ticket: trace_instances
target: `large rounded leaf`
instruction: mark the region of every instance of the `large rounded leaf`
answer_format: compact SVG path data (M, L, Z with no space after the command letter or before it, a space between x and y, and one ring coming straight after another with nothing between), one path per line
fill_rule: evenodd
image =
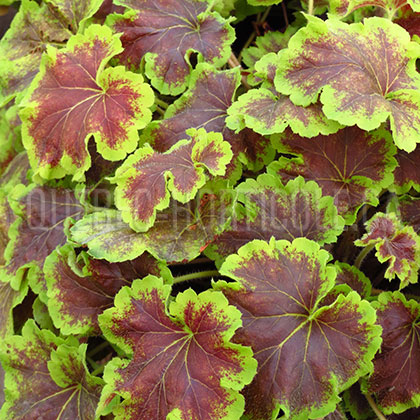
M389 117L395 143L399 148L411 152L419 141L418 132L420 128L420 78L415 68L415 61L420 55L420 46L410 40L410 35L400 26L382 18L365 19L363 24L359 23L349 25L334 19L324 21L310 16L308 25L299 31L291 38L288 49L280 52L280 63L275 81L277 90L288 95L295 104L306 106L320 98L326 116L345 125L356 125L365 130L371 130L376 128Z
M356 292L340 295L331 305L323 306L321 301L335 285L336 269L326 263L331 257L314 242L304 238L297 238L292 243L283 240L266 242L255 240L240 248L238 253L228 257L219 272L238 281L234 283L218 282L216 288L223 291L231 304L235 305L242 313L243 326L234 337L236 342L251 346L258 363L257 374L252 383L244 390L247 418L254 420L274 419L282 408L287 418L303 420L325 416L334 410L339 399L338 394L374 368L371 361L380 345L380 328L375 323L375 312L368 302L361 299Z
M71 173L77 179L83 179L84 173L90 166L90 159L87 149L87 141L93 134L99 152L105 158L113 161L122 159L136 148L138 140L138 129L143 128L151 119L150 107L153 103L153 93L150 87L144 83L141 75L127 72L122 66L104 69L109 60L121 50L121 44L117 36L113 36L111 30L104 26L92 25L84 33L73 36L67 43L66 48L59 50L50 47L42 60L40 72L33 82L24 103L25 107L21 114L23 122L23 142L28 151L31 163L35 171L45 178L59 178Z
M161 93L166 94L176 95L185 90L190 72L189 55L193 52L197 52L199 56L199 61L205 61L216 66L220 66L226 63L230 54L230 46L234 38L234 32L228 21L224 19L216 12L211 12L209 5L205 2L186 0L118 0L117 4L131 9L124 15L113 15L106 21L119 33L124 33L121 38L124 50L118 57L122 63L137 69L144 57L146 63L145 71L151 82Z
M166 308L171 288L154 276L149 276L144 279L133 282L132 288L123 288L116 297L115 306L99 317L101 327L109 340L117 344L132 356L131 360L114 359L107 365L104 376L107 383L101 400L104 405L115 393L126 399L114 412L117 419L133 420L144 419L153 420L176 419L212 420L239 419L243 411L244 399L237 391L252 380L256 367L250 349L230 342L233 333L241 324L239 311L232 307L221 293L209 290L198 295L190 289L180 295Z

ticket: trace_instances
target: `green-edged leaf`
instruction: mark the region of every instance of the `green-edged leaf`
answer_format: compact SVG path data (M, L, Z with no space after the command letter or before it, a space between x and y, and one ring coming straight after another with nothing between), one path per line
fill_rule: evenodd
M372 286L370 280L357 268L346 263L336 261L335 266L337 271L336 284L340 288L341 292L343 290L342 286L348 286L349 290L353 290L357 292L362 298L366 298L370 297L371 293Z
M242 51L242 60L249 69L250 71L254 71L255 65L263 56L269 53L276 53L287 47L290 38L296 31L296 27L290 25L286 29L284 33L277 31L269 31L255 39L255 46L250 46Z
M227 62L230 54L230 45L234 39L234 32L229 23L231 19L225 20L216 12L211 12L209 6L206 2L187 0L119 0L115 3L131 9L124 16L118 15L111 15L107 21L117 33L123 32L121 39L124 50L118 57L121 62L134 68L138 68L144 56L145 64L145 72L154 87L164 94L176 95L184 91L187 85L191 67L189 58L192 52L198 53L198 61L205 61L215 66L221 66Z
M168 272L152 257L146 253L137 259L121 263L110 263L106 261L92 259L86 253L80 254L77 261L74 249L68 244L52 253L45 261L44 271L48 289L48 308L55 325L65 335L71 334L100 335L100 331L97 320L98 315L113 305L114 297L123 286L131 284L133 280L152 274L168 276Z
M176 299L167 305L171 289L155 276L149 276L144 279L133 282L132 288L125 287L116 296L115 307L106 311L99 318L105 336L132 356L132 360L113 359L106 367L104 377L107 383L101 400L104 404L115 394L122 396L126 400L114 410L117 419L148 419L152 420L171 419L187 419L206 420L239 419L244 409L244 400L238 391L251 382L257 367L250 348L230 343L230 339L241 323L239 311L228 304L226 298L220 293L209 290L198 295L191 289L177 295Z
M361 299L357 292L351 292L346 296L340 295L334 303L328 306L319 305L321 300L334 287L336 272L334 266L326 265L331 256L317 244L305 238L297 238L292 242L271 240L270 243L255 240L242 247L237 254L229 255L219 272L238 281L234 283L218 282L215 287L225 293L230 303L238 307L242 313L243 326L235 335L235 342L251 346L258 363L257 374L252 383L243 390L246 401L246 418L254 420L275 419L282 408L287 418L303 420L325 416L334 411L339 400L338 393L347 388L359 378L373 370L371 360L380 346L380 328L375 323L375 312L368 302Z
M0 104L11 99L17 94L25 90L38 72L43 52L45 52L48 45L64 46L67 40L82 27L86 19L92 16L100 4L99 0L80 1L74 0L50 0L39 5L34 1L22 0L18 13L14 18L9 29L0 42Z
M93 16L99 9L103 2L103 0L46 0L46 2L49 6L50 11L63 23L63 26L67 26L75 34L82 31L85 26L86 20Z
M273 79L279 60L277 54L271 53L264 56L255 66L256 73L264 82L262 87L250 90L239 97L237 101L232 104L228 110L229 117L225 120L229 128L233 130L241 130L247 127L263 135L282 133L289 125L292 131L306 137L312 137L321 133L328 134L336 132L342 126L335 121L329 120L323 112L320 103L312 104L306 107L295 105L288 97L277 92L273 84Z
M0 417L14 420L49 419L94 420L96 408L102 388L102 380L89 374L86 367L84 359L87 345L83 344L78 347L75 339L64 340L54 336L49 330L39 330L33 320L29 320L22 329L22 336L12 336L3 343L1 354L1 359L5 372L5 387L6 401L0 412Z
M26 268L31 268L30 284L32 289L38 293L47 289L42 276L42 270L45 259L55 248L66 243L65 224L67 218L77 220L82 217L84 210L77 200L72 190L64 189L57 189L32 185L27 188L20 184L15 188L9 201L18 217L9 230L10 241L5 252L6 264L1 274L3 278L9 280L13 288L18 289Z
M386 19L374 17L364 20L364 24L359 23L349 25L334 19L323 21L314 17L309 17L308 25L293 36L289 43L289 48L280 52L280 67L275 79L277 91L289 95L294 103L305 106L317 101L319 95L326 116L345 125L356 125L365 130L371 130L376 128L389 117L394 140L398 147L409 152L413 150L419 140L417 133L420 129L420 93L418 89L420 78L415 69L415 61L420 55L420 45L410 41L410 35L400 26Z
M321 187L324 195L332 195L339 213L345 220L347 224L353 224L357 210L365 203L374 205L378 204L378 194L393 182L392 172L397 164L393 157L395 150L388 132L382 129L368 133L356 127L347 127L334 134L327 136L318 136L312 139L308 139L295 135L288 131L276 138L275 145L279 152L298 156L291 159L283 157L269 166L268 173L279 174L284 181L301 175L307 180L315 180Z
M20 130L15 127L10 122L6 108L3 108L0 112L0 174L4 173L9 164L22 148L20 135Z
M127 159L117 171L114 180L117 185L115 196L116 206L121 210L123 220L130 225L133 230L140 231L147 231L154 223L157 210L166 209L169 205L171 196L183 204L194 198L200 188L204 185L208 178L205 172L206 168L211 175L223 175L232 157L232 152L229 143L225 142L221 134L212 132L208 133L202 128L198 130L192 129L186 131L191 140L181 140L168 151L162 154L155 151L147 144Z
M365 396L362 394L359 383L356 383L343 393L343 398L346 409L352 416L354 418L358 420L373 420L376 416L373 412Z
M413 300L407 301L400 292L388 292L379 295L378 301L373 303L377 311L378 322L383 328L382 338L383 342L381 352L377 354L374 360L374 371L367 381L368 391L374 394L381 409L388 415L392 412L400 413L411 407L418 407L420 403L420 376L418 368L420 361L420 343L419 339L420 329L419 317L420 311L419 303Z
M283 0L247 0L250 5L257 6L269 6L277 4L278 4Z
M197 199L184 205L172 201L168 209L158 213L154 224L147 232L139 233L132 230L121 218L120 212L110 210L97 214L91 214L75 224L71 230L73 240L81 244L86 244L89 248L89 253L96 258L103 258L113 262L125 261L137 257L147 250L156 258L170 262L190 261L199 255L222 229L228 218L229 211L232 201L232 196L228 189L225 194L208 194L208 198Z
M187 91L169 107L165 113L165 119L158 121L153 121L143 132L141 140L153 144L154 149L160 152L165 152L180 140L185 138L185 133L188 128L204 128L208 131L221 132L225 141L229 142L232 148L233 156L232 162L227 166L227 174L232 178L232 172L244 162L253 170L258 170L273 159L274 151L270 146L269 140L248 129L235 133L226 126L225 122L227 115L227 110L234 100L236 90L240 84L240 74L238 69L223 71L218 71L213 67L205 63L197 65L196 69L192 72Z
M392 279L396 276L401 280L400 288L407 286L408 283L416 283L418 279L418 270L420 266L420 238L411 226L404 227L401 222L394 213L385 214L381 213L376 213L366 224L367 233L360 239L355 241L356 245L365 247L370 245L375 247L377 251L375 255L380 263L388 262L388 267L385 273L385 278Z
M351 13L360 8L372 6L380 8L384 10L386 15L391 20L395 15L397 11L408 4L415 10L418 12L420 11L420 2L417 0L369 0L336 0L333 2L335 11L340 15L347 15Z
M104 69L109 59L121 51L121 44L117 36L113 36L111 30L104 26L92 25L84 33L73 36L69 41L65 49L48 48L47 54L43 56L40 72L32 84L27 96L24 101L25 107L21 114L23 122L23 142L28 151L29 157L34 170L44 178L59 178L71 173L77 179L83 179L83 174L90 166L90 158L86 148L90 136L94 136L99 153L108 160L120 160L136 148L138 140L138 129L143 128L151 119L150 107L153 103L153 93L150 87L144 83L141 75L127 72L122 66Z
M420 159L420 146L410 153L399 150L395 156L398 164L394 171L394 183L388 188L391 190L401 194L410 190L410 188L413 188L420 193L420 169L418 163Z
M240 203L227 227L210 245L205 254L218 260L236 252L241 246L254 239L269 240L272 236L277 239L283 239L292 240L297 237L305 237L321 244L334 242L341 233L344 225L343 219L338 215L332 197L322 196L321 188L313 181L305 183L302 176L290 181L284 187L277 178L269 174L259 175L256 181L249 179L237 187Z
M414 198L410 196L404 196L399 198L398 203L398 210L402 221L412 226L416 233L420 234L420 198Z
M27 282L24 282L21 286L19 291L13 290L10 284L2 281L0 281L0 300L1 304L0 309L0 339L2 340L11 335L14 331L13 324L13 316L12 312L13 308L22 302L27 293L28 289Z
M350 266L349 264L336 261L335 263L335 267L337 271L336 284L328 293L326 297L322 301L322 305L331 305L337 298L340 294L348 295L351 291L355 291L364 299L370 297L372 286L370 280L358 269L354 266Z

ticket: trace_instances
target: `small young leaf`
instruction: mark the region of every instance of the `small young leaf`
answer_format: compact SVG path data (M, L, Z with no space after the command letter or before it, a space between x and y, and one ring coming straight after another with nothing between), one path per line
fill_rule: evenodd
M280 66L275 78L276 89L283 94L289 94L294 104L306 106L317 101L318 95L323 105L323 110L327 117L346 125L356 125L365 130L371 130L376 128L389 117L394 140L398 147L409 152L413 150L419 140L418 133L420 129L420 77L416 71L415 62L420 55L420 45L410 41L410 35L401 27L386 19L374 17L364 20L364 24L358 23L349 25L332 18L326 21L310 16L308 25L299 31L291 38L288 49L280 51Z
M374 245L377 251L375 255L380 263L388 262L388 267L385 273L385 278L392 279L396 276L401 280L400 289L406 286L410 283L416 283L418 278L418 271L420 264L420 238L411 226L403 227L401 222L394 213L385 214L377 212L366 224L367 233L360 239L355 241L356 246L364 246Z
M145 72L154 87L164 94L176 95L183 92L187 85L191 67L189 58L192 52L198 53L198 62L205 61L217 67L221 66L226 63L231 52L230 45L234 39L234 32L228 21L224 19L216 12L210 12L209 7L205 2L186 0L119 0L115 3L131 9L124 15L111 15L107 21L117 33L123 32L121 39L124 50L118 57L121 62L135 69L139 68L143 57L145 61Z
M254 71L255 65L263 56L269 53L276 53L287 47L290 38L296 31L296 27L292 26L288 26L284 32L274 31L269 31L255 39L255 46L250 46L242 51L242 60L249 69L250 71Z
M107 383L101 401L104 405L114 393L121 396L126 400L113 411L117 419L189 419L206 420L239 419L243 411L245 401L238 391L251 382L256 369L256 363L249 348L230 343L230 339L241 323L239 311L228 304L226 298L220 293L209 290L198 295L191 289L177 295L176 299L168 304L171 288L153 275L134 282L131 288L125 287L116 296L115 307L104 312L99 318L100 325L106 337L133 356L131 360L113 359L105 369L104 378Z
M23 142L28 151L32 167L44 178L59 178L69 174L74 175L74 179L83 179L84 173L90 166L90 158L87 151L87 143L90 136L94 136L99 154L109 160L120 160L136 148L138 140L137 130L144 127L151 119L150 107L153 103L153 93L150 87L144 83L141 75L128 72L122 67L104 68L108 61L122 49L118 37L112 35L111 30L104 26L92 25L84 33L73 36L67 44L66 48L59 50L50 47L42 60L40 72L33 82L24 102L25 108L21 114L23 122Z
M89 374L85 364L86 343L79 346L74 338L65 341L47 330L39 330L34 321L30 319L23 328L21 336L12 336L4 341L1 352L1 359L5 372L5 389L6 401L0 412L0 418L19 420L36 419L54 419L63 418L75 420L95 420L95 413L102 387L102 380Z
M278 151L282 153L297 155L297 157L290 159L283 157L269 165L268 172L280 176L285 181L295 177L301 175L307 180L315 180L321 187L324 195L333 195L339 213L345 220L347 224L353 224L357 211L365 202L376 206L379 202L377 197L382 190L391 184L393 179L392 172L397 164L394 158L395 148L387 130L379 129L368 133L356 127L347 127L334 134L327 136L318 136L312 139L307 139L293 134L288 130L282 135L276 137L274 144Z
M230 303L235 305L242 313L243 327L235 334L235 341L244 345L250 345L258 362L257 374L253 381L243 392L246 399L246 418L253 420L275 419L282 408L286 417L295 420L323 417L334 411L339 400L338 394L373 369L371 360L380 346L380 336L381 328L375 325L375 312L368 302L361 299L357 292L351 292L346 296L341 294L334 303L325 307L320 302L334 286L336 274L334 266L326 265L331 256L317 244L305 238L297 238L291 243L284 240L266 242L255 240L242 247L237 254L229 256L220 269L220 273L236 280L235 284L218 281L214 286L225 293Z
M77 260L73 247L67 244L60 249L55 251L46 259L44 267L45 278L48 286L48 308L55 325L64 334L100 335L100 330L98 325L97 318L105 309L112 306L115 295L124 285L130 285L134 279L141 278L149 274L163 274L168 275L149 254L144 254L137 259L122 263L112 263L102 260L95 260L82 253Z
M378 322L383 328L382 338L383 342L381 351L376 356L374 360L374 371L367 381L368 392L374 393L381 409L385 414L400 413L412 407L418 407L420 403L420 377L418 367L420 363L420 343L419 339L420 329L419 317L420 313L419 303L413 300L408 301L400 292L387 292L379 294L378 301L372 303L377 310Z
M181 140L168 151L162 154L156 152L147 144L127 159L117 171L114 180L117 185L115 196L116 207L121 210L123 220L131 225L132 230L141 231L146 231L153 225L156 215L156 211L166 209L169 205L171 196L182 203L186 203L195 197L198 191L205 183L207 179L205 168L212 175L223 175L232 157L232 152L229 143L225 142L221 134L212 132L208 133L203 129L191 129L186 132L192 140Z

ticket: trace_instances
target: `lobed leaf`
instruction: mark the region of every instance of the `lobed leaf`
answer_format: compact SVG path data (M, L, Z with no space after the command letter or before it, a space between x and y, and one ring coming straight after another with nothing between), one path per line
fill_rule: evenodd
M42 274L42 270L46 257L57 247L63 245L66 241L65 228L66 220L77 220L82 217L84 210L77 200L73 191L61 188L51 188L32 184L27 187L19 185L14 189L10 202L17 218L13 223L9 230L10 241L7 246L5 253L6 264L2 272L3 280L10 281L12 287L18 289L25 272L28 267L32 273L29 277L31 288L37 293L47 290Z
M225 141L232 145L233 159L227 167L226 174L232 181L236 181L233 176L243 163L256 170L260 169L274 157L274 152L270 146L269 140L248 129L236 133L228 128L225 123L227 115L227 110L234 100L235 94L240 82L240 74L238 69L219 71L207 64L202 63L192 72L187 91L168 108L164 120L154 121L144 130L140 140L150 142L156 151L163 152L168 150L180 140L184 139L188 128L203 128L207 131L221 132Z
M250 90L241 96L229 107L226 122L230 129L238 131L247 127L263 135L269 135L282 132L289 126L296 133L309 138L320 134L330 134L338 131L341 125L334 121L329 120L324 114L319 103L311 104L307 107L297 106L286 96L279 93L275 88L273 82L274 76L279 64L278 56L270 52L255 64L256 75L264 81L262 87Z
M45 261L44 270L48 291L48 308L55 326L64 334L101 335L97 319L102 312L113 305L114 297L123 286L131 284L133 280L144 277L149 274L170 276L170 272L149 255L145 253L141 257L122 263L112 263L102 260L96 260L83 253L76 259L76 255L71 245L67 245L53 252Z
M395 156L398 164L394 171L394 183L388 188L400 194L407 192L412 188L413 188L420 193L420 170L418 166L418 162L420 158L420 147L409 153L399 150Z
M284 240L267 242L255 240L240 248L238 253L228 257L220 270L220 274L236 279L236 283L217 282L215 288L224 292L230 302L242 312L243 327L234 335L235 342L251 346L258 363L257 374L252 383L243 390L246 401L246 419L263 420L276 418L281 408L287 418L300 420L325 416L334 411L339 400L338 394L360 378L372 370L372 359L380 345L380 328L375 323L375 312L368 302L361 300L359 295L355 292L339 296L333 304L324 307L320 302L335 285L336 269L327 263L331 256L314 242L304 238L297 238L291 243Z
M420 238L411 226L404 227L401 222L394 213L385 214L378 212L366 223L366 227L367 233L360 239L353 242L358 246L374 246L377 251L375 255L380 263L388 262L388 267L384 276L391 280L396 276L401 280L400 288L406 287L408 283L416 283L418 279L418 271L420 264Z
M315 180L322 189L324 195L333 196L339 213L345 220L346 224L352 224L355 219L357 210L365 203L377 206L379 193L393 182L392 172L397 164L393 157L395 150L388 132L380 129L368 133L356 127L347 127L334 134L327 136L318 136L312 139L303 138L288 131L274 139L274 144L279 152L297 156L290 158L283 157L269 165L268 172L280 176L284 182L301 174L306 180Z
M398 206L399 213L402 221L407 224L411 225L416 233L419 234L420 232L420 198L414 198L410 196L402 196L404 197L399 197Z
M138 140L137 130L144 127L151 119L151 113L149 109L153 102L153 92L140 75L125 71L124 67L104 68L108 61L122 50L118 37L112 35L111 30L104 26L92 25L84 33L73 36L68 42L66 48L59 50L49 47L42 60L40 72L33 82L24 102L25 107L21 114L23 122L23 142L28 151L32 167L43 178L61 178L68 174L74 175L74 179L83 179L83 174L90 166L90 159L87 149L87 143L90 136L94 136L98 152L105 158L113 161L122 159L136 148Z
M17 95L24 92L38 72L42 55L46 50L48 45L63 46L71 36L84 28L87 20L94 14L101 4L101 0L88 0L84 1L70 0L49 0L39 5L36 1L22 0L21 5L8 30L0 42L0 55L1 59L0 74L0 104L8 101Z
M239 194L239 203L232 218L223 232L219 234L206 250L206 254L218 261L238 251L241 246L254 239L268 240L271 238L292 240L297 237L305 237L321 244L334 242L341 233L344 226L344 221L337 213L332 197L323 196L321 189L315 182L311 181L306 183L302 177L291 180L284 187L276 177L266 174L258 176L257 180L248 179L236 188Z
M182 203L186 203L194 198L200 188L204 185L208 178L205 173L206 168L211 175L223 175L232 157L232 152L229 144L224 141L220 133L207 132L202 128L198 130L191 129L186 132L192 138L188 140L181 140L168 151L162 154L155 151L147 144L130 156L117 171L113 181L117 184L115 195L115 201L117 208L121 210L123 219L134 231L146 231L155 223L156 211L168 208L171 196Z
M383 342L381 352L377 354L374 360L374 371L367 381L368 392L374 393L381 409L385 414L400 413L412 407L418 407L420 403L420 379L417 367L420 362L419 321L420 306L418 302L411 300L407 301L405 297L399 292L386 292L380 294L377 302L372 303L377 310L378 322L383 328L382 338Z
M327 117L345 125L357 125L364 130L372 130L376 128L389 117L394 140L397 147L408 152L413 151L418 140L417 132L420 128L420 93L418 89L420 78L415 69L415 61L420 55L420 45L410 41L410 35L401 27L385 19L375 17L366 19L363 24L359 23L349 25L341 22L337 19L330 19L325 22L315 17L308 17L308 25L296 33L289 42L289 49L279 52L280 64L275 80L276 89L283 94L288 94L294 104L306 106L317 101L318 97L323 105L323 111Z
M134 281L131 289L124 287L116 296L115 307L106 311L98 319L106 337L131 355L131 360L113 359L106 367L104 377L107 383L101 401L103 406L114 393L126 399L113 411L117 419L133 419L146 418L152 420L185 418L197 420L228 419L239 419L243 411L244 401L238 391L251 381L256 369L256 363L249 348L229 342L234 332L241 324L240 313L229 304L222 294L209 290L198 295L191 289L177 295L175 300L168 304L171 288L153 275L140 280Z
M5 340L1 353L1 359L5 372L5 390L6 400L0 412L0 417L21 420L48 418L70 418L76 420L95 420L95 413L102 387L102 380L89 374L84 360L87 344L76 345L77 340L71 339L63 340L47 330L39 330L34 321L30 319L23 328L21 336L13 336Z
M118 57L120 62L135 69L139 68L144 57L145 73L150 80L152 85L163 94L177 95L183 92L187 85L191 68L190 59L191 53L198 53L198 62L205 61L217 67L224 65L227 61L231 52L230 45L234 39L234 32L229 23L231 19L225 20L216 12L211 12L209 5L204 2L188 0L118 0L116 4L124 6L130 10L124 15L111 15L106 22L117 32L122 34L121 40L124 50Z
M154 225L146 232L142 233L135 232L122 220L119 212L111 210L86 216L72 227L71 232L73 241L89 246L89 254L96 258L103 258L113 262L125 261L138 257L146 250L152 254L155 258L169 262L182 262L190 261L197 257L223 228L229 216L229 208L232 202L232 197L229 190L224 194L208 194L207 198L201 198L182 205L173 200L167 209L162 212L158 212Z

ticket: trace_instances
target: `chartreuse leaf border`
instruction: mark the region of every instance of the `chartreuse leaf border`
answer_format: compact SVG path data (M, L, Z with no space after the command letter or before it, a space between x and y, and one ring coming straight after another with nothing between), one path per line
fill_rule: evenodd
M154 225L156 217L156 212L168 208L171 196L176 200L182 203L186 203L194 198L200 188L204 186L209 177L205 172L206 169L213 176L224 175L227 165L231 160L233 156L230 144L223 139L222 133L208 132L202 128L198 129L190 128L186 132L190 139L180 140L165 153L159 154L147 143L130 156L126 160L117 170L112 182L117 184L115 192L115 205L121 212L122 218L134 231L144 232ZM156 183L161 182L164 186L165 194L157 199L148 200L153 207L151 212L147 209L150 214L143 218L139 213L135 204L137 200L135 191L130 191L131 183L136 180L137 176L147 176L155 156L160 157L167 156L168 166L160 173ZM170 159L172 154L176 155L177 151L192 144L190 156L191 162L186 162L186 169L184 174L190 172L190 177L196 177L195 182L190 189L180 190L175 183L175 176L171 170ZM208 147L220 155L215 156L211 165L201 159L201 154L205 154ZM146 164L144 172L142 166L143 160ZM154 172L150 174L157 178ZM178 169L179 163L174 169Z
M230 327L218 335L223 341L224 346L236 353L242 370L232 377L232 373L226 372L226 376L220 377L220 386L229 391L233 397L233 401L225 418L231 420L239 419L243 412L245 404L244 398L238 391L251 382L256 372L257 363L252 357L252 350L248 347L229 342L236 331L242 324L240 312L228 303L222 293L210 289L198 294L190 288L179 294L174 298L170 296L172 287L156 276L149 275L141 280L135 280L130 287L126 286L119 291L115 298L115 307L106 310L98 317L100 326L106 338L121 349L130 357L135 356L136 343L128 337L114 335L112 328L115 321L123 321L129 317L136 304L136 300L146 301L153 291L157 292L159 299L165 303L166 313L170 320L178 324L186 333L182 339L186 340L191 338L185 338L187 334L194 335L183 321L187 313L192 309L193 305L208 303L215 305L220 311L220 316L231 321ZM106 383L100 401L97 414L107 411L107 406L113 399L114 395L125 398L126 403L119 404L113 411L117 420L131 420L130 409L124 409L124 405L132 403L130 393L117 390L117 386L121 379L120 375L117 371L125 368L130 364L130 360L118 358L113 359L106 365L103 377ZM184 417L179 408L175 408L168 414L167 419L176 420ZM140 317L141 313L135 313L134 317Z
M32 82L20 104L23 109L19 114L22 120L22 141L27 151L31 165L37 175L44 179L62 178L68 174L72 175L75 181L84 180L84 172L88 170L91 165L91 160L87 148L88 139L93 135L99 152L105 159L113 161L121 160L135 149L138 143L138 130L145 127L151 120L152 114L149 109L154 101L154 94L150 86L145 83L142 75L127 71L123 66L105 68L110 59L122 51L122 46L118 35L114 35L109 27L94 24L88 27L83 33L79 33L71 37L64 48L59 50L51 46L47 46L47 52L42 56L40 70ZM39 122L40 106L46 105L34 96L44 89L43 82L50 70L65 57L68 58L79 52L80 47L94 47L95 42L103 42L105 54L99 63L94 80L96 95L91 95L88 99L100 95L102 99L107 97L108 89L116 89L111 84L116 81L123 81L125 87L129 86L140 95L136 98L132 98L130 104L133 115L130 119L124 114L128 126L124 127L126 136L123 142L119 137L120 147L110 148L110 142L97 127L87 127L86 137L82 140L85 150L81 162L77 162L75 157L69 154L68 150L64 148L66 144L61 135L60 143L63 147L58 162L51 163L51 156L47 155L47 160L40 156L39 146L43 146L42 141L37 134L32 134L34 124ZM84 102L86 98L75 104L67 113ZM63 95L69 95L67 91L70 87L63 86ZM50 101L52 107L56 106L55 101ZM79 89L76 82L74 88ZM83 88L88 91L92 89ZM55 90L59 90L58 86Z
M348 378L338 378L334 372L330 372L330 376L324 380L334 390L321 404L315 405L316 401L312 401L312 407L308 408L309 402L303 407L296 407L296 401L279 400L272 394L274 406L270 419L275 420L282 409L285 413L286 418L293 420L306 420L310 418L324 417L334 411L340 399L339 394L363 376L373 371L373 365L372 360L380 347L382 328L376 324L376 313L368 301L362 300L358 292L352 291L346 295L340 294L332 305L322 306L322 299L334 288L336 275L336 267L327 263L332 257L326 250L320 249L319 244L306 238L296 238L291 242L284 240L276 241L273 237L269 242L258 240L254 240L241 247L236 254L229 255L219 270L222 275L236 280L233 284L222 280L212 285L216 290L227 291L229 296L242 292L249 296L253 294L253 282L258 283L259 279L252 277L246 279L246 274L236 275L235 271L244 267L245 263L262 254L265 258L275 260L281 255L306 255L311 261L316 260L320 266L320 273L323 283L317 291L318 295L316 301L311 303L313 308L308 315L308 320L301 323L283 342L287 340L305 324L314 320L326 310L343 306L354 306L361 315L358 325L368 329L365 350L358 366ZM255 417L251 414L245 415L244 420L266 420L259 417ZM247 345L253 345L246 339L242 339L241 343ZM251 310L245 303L244 309L246 313ZM266 267L261 266L261 270L268 270L269 260ZM263 301L255 300L263 305ZM239 306L242 306L239 299ZM253 383L248 386L252 387ZM257 378L259 374L257 370Z
M327 117L344 125L355 125L367 131L377 128L389 118L394 141L399 148L410 152L415 149L420 128L420 119L414 115L420 112L420 77L416 70L415 64L420 55L420 45L412 41L407 31L400 26L386 19L377 17L366 18L363 23L346 24L338 19L328 19L324 21L314 16L306 15L308 24L297 32L291 39L287 49L279 51L279 64L275 79L276 90L290 96L291 101L297 105L307 106L319 99L323 105L323 111ZM394 54L400 53L408 59L401 67L384 93L375 92L373 88L368 93L362 92L365 96L383 101L377 104L377 109L368 111L364 106L341 104L341 100L349 95L350 89L345 90L334 85L339 79L344 85L342 73L343 69L338 68L335 74L328 76L325 81L309 76L301 84L289 79L289 72L307 70L305 65L309 60L311 47L319 48L314 55L315 64L311 64L311 68L319 72L322 67L337 67L337 63L329 64L328 55L323 65L322 58L322 39L330 34L336 38L337 48L343 48L339 41L341 33L347 45L352 36L363 37L363 42L369 42L369 37L375 34L379 38L377 32L388 35L401 49ZM394 112L393 108L397 102L411 109L405 111L410 117L399 115L398 109ZM359 63L351 61L351 51L348 57L342 58L343 66L359 66ZM393 91L391 87L402 73L402 86ZM368 56L365 72L374 72L369 62L373 58ZM369 83L369 76L364 78L359 75L358 83ZM385 55L391 51L391 47L384 45ZM382 44L387 44L387 39L381 39ZM331 52L341 54L341 50ZM395 122L398 116L400 125ZM352 88L357 91L357 85ZM374 38L375 43L380 42ZM321 43L318 47L317 42Z

